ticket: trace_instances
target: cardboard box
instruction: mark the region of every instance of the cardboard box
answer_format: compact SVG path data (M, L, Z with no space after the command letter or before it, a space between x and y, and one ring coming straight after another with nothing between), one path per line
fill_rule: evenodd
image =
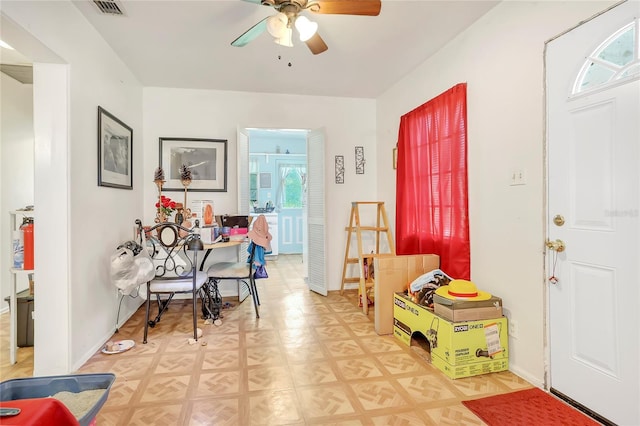
M432 356L432 364L450 378L455 379L469 377L496 372L508 370L508 358L491 360L483 362L460 365L452 365L446 362L439 357L435 356Z
M217 238L217 234L219 233L218 229L220 229L216 226L210 225L206 226L204 226L200 228L200 234L203 244L212 244L215 239Z
M460 309L456 309L455 306L447 306L439 304L434 304L434 313L452 322L460 322L480 320L502 318L502 306L494 307L484 307Z
M492 296L491 299L480 301L476 301L460 300L458 299L454 300L446 298L434 293L434 303L438 303L444 305L453 306L457 309L475 308L480 307L502 306L502 299L496 296Z
M452 322L469 321L489 319L502 318L502 299L493 295L491 299L484 301L475 301L455 300L447 299L434 293L434 312L444 318Z
M238 235L246 235L248 232L248 228L244 227L245 228L231 228L230 230L230 234L231 236Z
M379 256L374 258L374 268L375 272L374 285L374 326L377 334L382 335L393 333L394 324L393 299L395 293L404 291L414 279L439 267L439 256L431 254L423 255Z
M463 322L456 323L449 321L426 308L416 304L403 294L396 293L394 297L394 336L410 347L413 339L426 339L431 354L432 364L448 376L453 379L500 371L508 370L508 329L506 317L493 319Z
M235 227L237 228L230 228L229 237L229 241L245 241L247 237L248 229L249 228L239 228Z

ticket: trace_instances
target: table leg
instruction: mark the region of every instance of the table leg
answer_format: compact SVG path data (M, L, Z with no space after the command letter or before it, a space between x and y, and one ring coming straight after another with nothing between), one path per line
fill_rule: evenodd
M204 266L207 258L211 252L213 250L211 249L207 249L203 258L201 262L199 270L202 271L203 271Z

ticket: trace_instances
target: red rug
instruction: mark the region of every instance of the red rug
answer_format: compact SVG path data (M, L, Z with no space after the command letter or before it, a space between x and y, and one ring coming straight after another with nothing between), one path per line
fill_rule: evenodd
M535 425L540 426L563 425L570 426L596 426L601 425L576 409L537 388L479 399L461 402L489 426Z

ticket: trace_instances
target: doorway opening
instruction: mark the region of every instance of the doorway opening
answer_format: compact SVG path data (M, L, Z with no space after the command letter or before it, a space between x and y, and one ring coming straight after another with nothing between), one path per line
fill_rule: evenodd
M295 243L301 239L301 248L303 263L304 276L310 289L322 295L327 295L325 248L325 193L324 189L325 175L325 130L290 129L238 128L237 142L238 150L238 210L252 214L273 209L270 213L293 212L299 211L300 216L288 219L283 213L283 218L278 217L278 229L282 223L282 237L278 234L278 242L282 242L285 250L296 250L293 244L287 249L288 243ZM267 161L273 168L269 171L259 168L261 160L266 167ZM295 227L301 231L296 238L294 232L288 232ZM260 137L271 142L259 146ZM289 148L284 145L288 137L292 143ZM303 205L300 209L292 206L299 202ZM268 152L258 151L270 149Z
M277 225L272 230L274 255L283 254L303 254L303 226L306 221L304 206L306 193L307 157L306 141L307 130L257 129L249 129L249 201L251 213L261 213Z

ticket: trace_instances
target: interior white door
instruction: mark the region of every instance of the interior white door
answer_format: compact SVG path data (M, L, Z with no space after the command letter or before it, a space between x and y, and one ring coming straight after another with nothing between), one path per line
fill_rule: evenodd
M640 425L639 316L639 258L640 221L639 148L640 87L638 79L627 79L584 94L571 95L578 71L588 55L617 30L638 16L638 2L633 1L614 8L549 43L546 55L548 142L548 240L561 240L567 245L564 252L548 251L548 275L557 277L557 283L549 283L549 315L550 383L552 392L569 398L606 419L621 425ZM565 223L560 225L559 215Z
M325 167L324 130L313 130L308 133L307 140L307 201L306 205L307 211L307 231L306 235L307 241L306 248L307 252L308 274L307 280L309 289L322 295L327 296L326 267L325 220Z
M238 214L250 214L249 200L250 199L249 192L249 133L247 129L242 127L237 127L237 166L238 196ZM247 286L238 281L238 295L240 302L249 296L249 290ZM240 259L246 252L248 244L244 242L238 250Z
M237 127L237 168L238 190L238 214L249 214L250 212L249 176L249 131L245 128Z

